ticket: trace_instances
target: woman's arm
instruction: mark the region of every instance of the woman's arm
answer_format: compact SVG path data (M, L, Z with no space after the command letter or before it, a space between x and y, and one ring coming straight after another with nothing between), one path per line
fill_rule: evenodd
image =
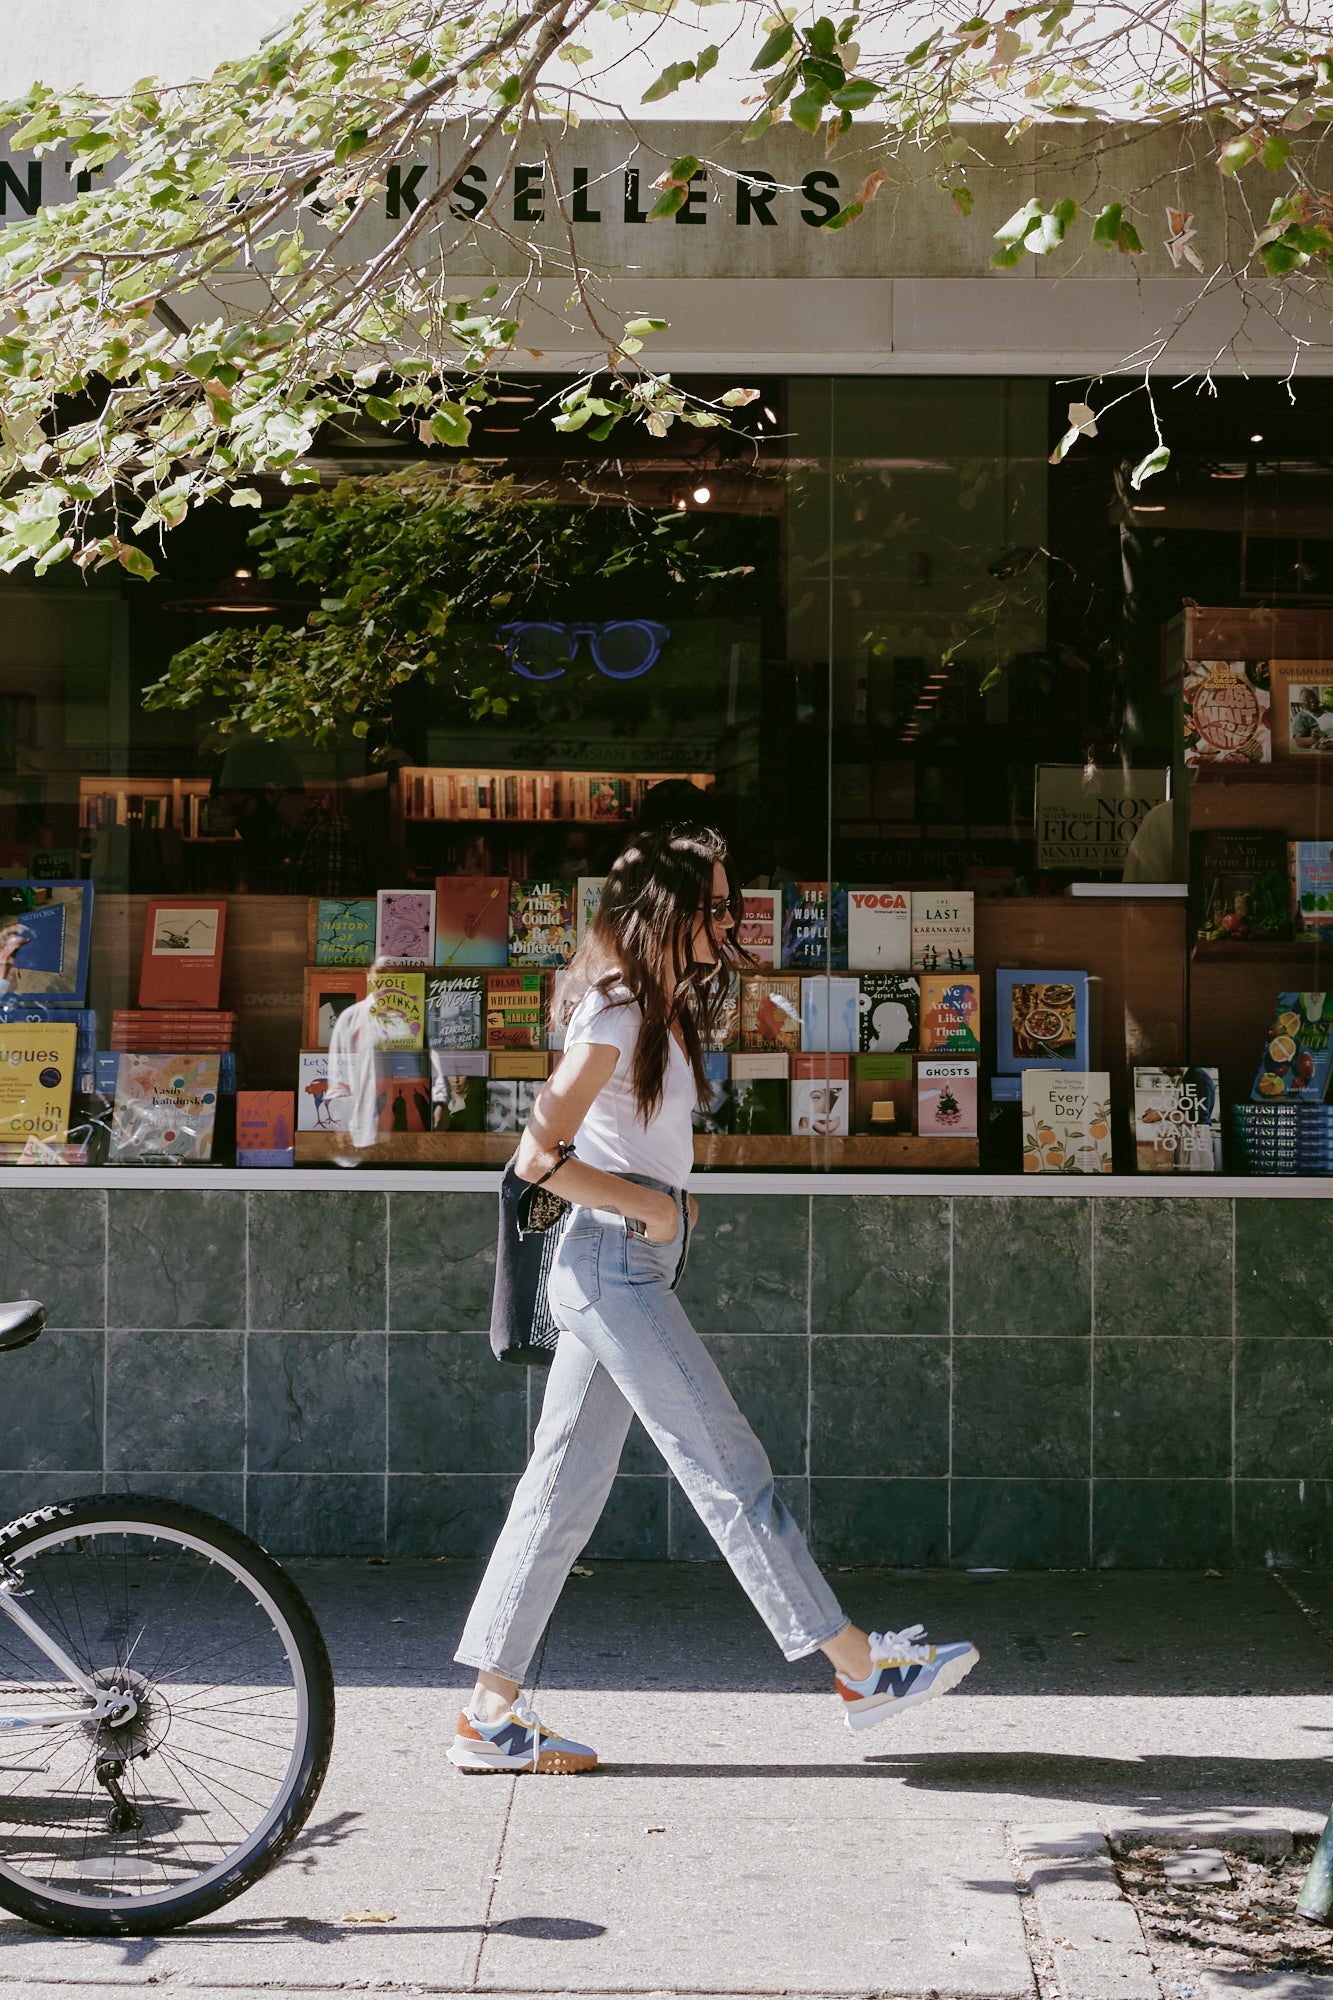
M556 1073L542 1088L522 1135L515 1161L515 1173L525 1181L538 1181L555 1165L560 1144L572 1141L599 1093L613 1074L619 1054L615 1046L581 1042L564 1056ZM675 1234L678 1208L670 1195L588 1165L575 1158L556 1167L547 1184L565 1199L583 1206L605 1208L644 1222L651 1241L668 1242Z

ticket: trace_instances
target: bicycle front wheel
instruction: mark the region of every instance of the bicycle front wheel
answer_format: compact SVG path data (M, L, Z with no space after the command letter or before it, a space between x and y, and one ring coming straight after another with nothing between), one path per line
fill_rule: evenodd
M299 1590L274 1560L242 1532L190 1506L132 1496L97 1496L44 1508L0 1530L0 1561L23 1581L16 1602L99 1688L121 1691L118 1715L98 1721L92 1703L10 1620L0 1615L0 1714L39 1713L42 1723L4 1729L0 1780L0 1905L42 1926L82 1934L152 1935L214 1911L258 1878L294 1839L318 1796L333 1743L333 1678L321 1634Z

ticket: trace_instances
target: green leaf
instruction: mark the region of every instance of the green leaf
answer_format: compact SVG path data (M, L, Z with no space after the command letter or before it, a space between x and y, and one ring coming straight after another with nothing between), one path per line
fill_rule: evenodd
M995 239L1008 246L1021 245L1032 228L1039 224L1042 214L1040 201L1034 198L1029 201L994 232Z
M670 170L671 180L686 184L699 172L701 163L698 158L692 155L678 157L673 163Z
M833 57L837 42L837 35L833 21L827 17L820 17L814 24L808 35L809 46L816 55L825 58Z
M770 33L760 48L751 65L752 72L772 67L785 59L791 50L794 40L794 27L789 23L785 23Z
M695 79L701 79L717 65L719 58L719 49L717 44L710 44L701 51L695 63Z
M957 186L950 190L951 198L954 206L958 213L965 217L969 216L973 213L974 205L974 198L972 190L966 186Z
M1285 165L1291 154L1291 147L1289 142L1279 134L1272 134L1266 139L1262 152L1262 165L1271 172L1279 172Z
M627 322L625 332L628 336L639 338L668 329L669 322L665 319L654 317L638 317Z
M368 394L362 405L367 415L379 422L388 422L396 420L402 415L396 400Z
M1239 171L1255 157L1259 150L1258 140L1251 134L1245 134L1231 140L1221 148L1218 157L1218 165L1222 172L1232 176Z
M262 504L262 496L258 489L251 487L240 487L232 490L229 496L229 504L232 508L249 507L260 508Z
M687 188L679 186L670 186L662 192L648 213L648 219L668 219L683 207L688 193Z
M882 93L882 86L868 78L853 78L843 88L833 91L832 103L841 109L852 111L861 110Z
M1123 222L1123 203L1115 202L1103 208L1094 220L1092 234L1093 243L1103 247L1116 247Z
M429 419L429 427L431 434L437 443L455 448L464 446L470 441L471 418L467 411L457 402L445 402L437 407Z
M661 101L676 91L683 82L693 80L696 75L696 65L688 60L669 64L639 100L644 104Z
M821 88L806 88L793 99L789 108L789 115L793 124L808 133L814 133L820 124L824 109L829 101L829 93Z
M825 230L836 231L846 228L864 213L864 205L861 201L854 200L825 220L820 226Z
M1138 491L1148 479L1163 471L1169 465L1171 454L1167 446L1160 444L1141 460L1131 474L1130 483L1133 490Z
M1023 255L1023 243L1011 243L992 254L989 261L991 268L1014 268L1021 264Z
M116 550L117 559L122 567L130 574L146 581L152 580L157 574L156 567L146 552L134 546L121 543Z

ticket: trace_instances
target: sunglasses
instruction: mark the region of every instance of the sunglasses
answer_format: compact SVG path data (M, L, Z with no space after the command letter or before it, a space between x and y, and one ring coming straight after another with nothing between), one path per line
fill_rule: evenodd
M707 916L712 924L719 925L731 914L730 898L725 897L717 897L699 906L699 914Z

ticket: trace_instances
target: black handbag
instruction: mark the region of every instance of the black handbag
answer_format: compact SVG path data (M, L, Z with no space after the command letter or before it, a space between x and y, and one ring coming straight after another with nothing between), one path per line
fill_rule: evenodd
M549 1308L547 1285L572 1206L544 1185L550 1175L535 1183L518 1178L512 1160L503 1172L499 1194L499 1229L490 1331L491 1348L499 1361L523 1365L550 1366L560 1333ZM551 1174L574 1152L572 1145L563 1147Z

